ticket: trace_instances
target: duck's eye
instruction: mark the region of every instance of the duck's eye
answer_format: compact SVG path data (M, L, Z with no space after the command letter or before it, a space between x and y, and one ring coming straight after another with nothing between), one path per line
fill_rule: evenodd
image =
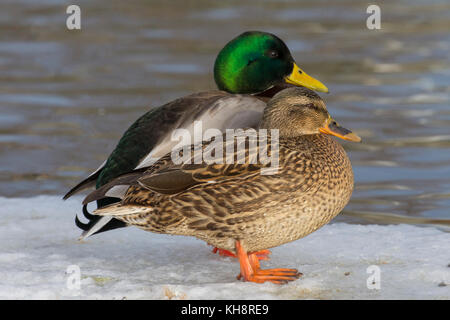
M270 50L268 53L268 56L271 58L277 58L279 56L278 52L274 50Z

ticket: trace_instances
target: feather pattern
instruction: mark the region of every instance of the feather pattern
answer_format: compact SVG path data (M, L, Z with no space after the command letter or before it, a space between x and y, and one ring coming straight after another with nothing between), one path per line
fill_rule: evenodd
M353 187L353 175L350 163L342 147L330 137L319 134L279 140L279 173L272 175L260 175L261 169L271 164L250 164L249 160L252 153L251 137L246 137L246 164L193 164L170 165L170 155L166 155L147 170L140 173L128 181L129 187L123 200L119 203L94 211L94 214L111 215L125 222L153 232L196 236L217 247L233 251L235 238L242 240L248 251L258 251L297 239L315 230L338 214L349 200ZM109 185L99 189L101 193L115 185L114 181ZM272 151L268 143L268 155ZM191 146L191 155L196 147ZM238 144L237 138L232 142Z
M186 129L193 137L194 121L201 121L203 130L214 128L221 130L245 127L256 127L266 104L267 98L261 98L248 95L235 95L220 91L209 91L194 94L177 99L162 106L154 108L141 117L126 131L113 152L101 166L86 179L70 190L64 197L65 199L87 188L100 187L117 177L133 170L145 168L152 165L162 156L169 152L176 146L177 142L170 139L174 129ZM94 228L99 221L98 216L90 216L88 224L84 224L77 218L76 225L86 231ZM96 232L100 232L127 225L114 219ZM104 199L105 194L93 193L89 201L94 198L103 199L107 203L118 201L110 197ZM114 196L120 198L124 195L120 193Z

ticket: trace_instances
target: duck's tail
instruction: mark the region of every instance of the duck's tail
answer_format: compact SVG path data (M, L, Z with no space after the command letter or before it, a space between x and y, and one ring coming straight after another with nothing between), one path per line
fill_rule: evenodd
M115 218L120 220L115 220L125 225L128 224L122 220L126 220L125 216L136 215L132 218L134 222L135 221L141 219L142 214L150 213L152 209L147 207L134 205L123 205L119 203L115 203L99 208L93 211L93 215L87 211L86 205L84 205L83 210L84 214L95 217L97 221L93 225L85 230L81 235L78 240L83 240L90 236L95 234L104 228L108 223ZM81 222L76 218L77 225Z
M83 216L89 221L85 223L79 220L78 215L75 216L75 223L79 228L83 230L82 234L79 238L80 241L85 239L91 236L105 231L112 230L118 228L126 227L128 225L122 221L115 219L112 217L95 215L89 212L86 204L84 204L82 210ZM113 199L115 203L119 199Z
M105 216L103 217L99 217L99 218L96 222L91 228L84 231L83 232L79 238L78 240L83 240L92 235L98 232L101 232L102 228L110 222L110 221L114 218L109 216Z
M116 214L106 213L102 214L96 212L100 209L113 207L113 205L118 205L120 200L123 199L131 183L139 176L139 172L145 170L145 168L136 171L119 177L99 188L91 192L83 201L83 215L89 221L86 223L81 222L76 215L75 223L83 232L78 240L82 240L92 235L118 228L126 227L127 223L113 217ZM90 214L87 208L88 203L96 201L99 209Z
M115 220L120 222L126 225L130 222L138 226L147 222L145 217L153 211L153 209L148 207L136 205L125 204L117 203L113 203L113 204L103 207L97 209L92 212L99 218L97 222L89 229L83 232L79 239L82 240L96 233L100 230L111 221Z
M94 214L106 217L113 218L119 218L125 216L133 215L146 214L150 213L154 210L148 207L137 205L123 204L119 203L115 203L107 206L99 208L93 211Z

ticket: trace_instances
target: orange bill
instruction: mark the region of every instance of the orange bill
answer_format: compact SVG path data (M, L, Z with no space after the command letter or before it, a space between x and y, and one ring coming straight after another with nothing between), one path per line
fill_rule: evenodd
M333 135L342 139L355 142L360 142L361 138L357 135L355 134L351 131L345 128L340 126L337 122L330 117L327 122L327 123L324 127L318 128L321 133Z

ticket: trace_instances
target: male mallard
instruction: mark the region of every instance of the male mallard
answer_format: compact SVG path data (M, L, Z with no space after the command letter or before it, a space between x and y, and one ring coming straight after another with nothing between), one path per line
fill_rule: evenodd
M204 129L215 128L221 130L256 126L260 120L266 101L288 84L307 87L317 91L328 92L327 88L319 81L309 76L297 66L284 42L273 34L254 31L244 33L229 42L219 53L214 66L214 78L220 91L214 91L199 93L180 98L159 107L153 108L141 117L126 131L109 157L100 167L66 194L64 199L86 188L93 187L99 188L118 176L134 169L145 168L172 149L178 142L171 139L172 130L184 128L192 132L194 121L201 121ZM90 214L84 205L83 212L89 222L83 225L76 216L76 225L84 230L83 237L112 229L126 226L126 224L110 217L101 219ZM117 201L122 196L123 188L116 188L108 194L109 198L99 200L98 205L103 206Z
M257 136L243 135L247 140L241 141L238 135L224 142L219 139L204 143L203 150L224 150L219 160L211 164L191 160L195 159L196 146L167 154L146 170L136 170L113 180L86 197L84 204L106 197L108 191L119 185L126 189L120 202L97 209L92 213L103 216L110 216L148 231L159 233L194 236L214 246L235 253L239 259L241 270L240 276L246 281L283 283L298 278L301 274L295 269L282 269L260 270L257 252L302 238L326 224L342 210L349 200L353 189L353 174L351 164L343 148L330 135L353 141L361 141L358 136L337 124L330 116L322 99L309 89L293 87L277 93L267 104L259 128L269 130L278 129L279 140L271 144L262 144ZM272 163L251 162L262 148L269 158L275 153L278 157L278 165L272 174L263 173L263 169L269 169ZM173 156L186 154L190 155L183 164L174 164ZM229 161L244 154L246 162Z

